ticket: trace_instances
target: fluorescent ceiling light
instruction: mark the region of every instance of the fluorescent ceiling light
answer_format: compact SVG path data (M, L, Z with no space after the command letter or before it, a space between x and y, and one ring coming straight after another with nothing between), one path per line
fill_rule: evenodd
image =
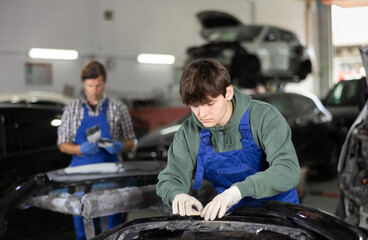
M36 48L31 48L28 54L31 58L46 59L55 59L70 60L74 60L78 58L78 53L76 50L56 49Z
M139 63L143 63L160 64L172 64L175 62L175 58L173 55L157 54L139 54L137 58L137 60Z

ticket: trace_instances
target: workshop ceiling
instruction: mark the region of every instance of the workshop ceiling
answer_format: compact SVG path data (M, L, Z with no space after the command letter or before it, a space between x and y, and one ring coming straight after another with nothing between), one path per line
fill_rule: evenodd
M361 7L368 6L368 0L320 0L321 3L327 5L331 6L333 4L344 8L357 7Z

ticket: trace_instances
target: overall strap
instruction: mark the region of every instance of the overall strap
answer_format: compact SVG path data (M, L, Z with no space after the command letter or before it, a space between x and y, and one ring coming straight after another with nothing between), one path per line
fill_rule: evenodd
M195 179L193 187L193 189L200 189L203 180L204 170L204 163L203 163L205 152L205 148L213 146L212 145L210 138L211 135L209 130L205 129L201 129L200 136L201 139L198 151L197 162L197 166Z
M247 148L250 147L250 144L253 138L251 134L249 120L249 108L248 108L242 117L239 126L239 131L241 135L241 141L243 144L243 148Z
M209 130L201 128L200 137L201 137L201 141L203 141L204 146L208 146L212 145L211 140L211 134Z

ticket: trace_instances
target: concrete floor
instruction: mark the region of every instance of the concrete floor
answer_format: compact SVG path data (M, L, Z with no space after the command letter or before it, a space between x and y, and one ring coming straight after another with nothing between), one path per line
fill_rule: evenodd
M307 180L305 197L302 200L301 204L309 206L323 210L330 213L334 215L339 201L340 192L338 188L338 184L337 177L329 180Z

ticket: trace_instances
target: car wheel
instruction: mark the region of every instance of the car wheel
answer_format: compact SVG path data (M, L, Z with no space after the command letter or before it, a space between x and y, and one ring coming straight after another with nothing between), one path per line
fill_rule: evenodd
M299 69L297 73L297 75L301 81L302 80L305 79L310 72L311 74L312 69L312 65L310 60L304 60L300 65Z
M258 59L255 55L250 55L246 53L238 53L233 57L232 62L232 64L230 70L231 77L234 84L244 88L253 88L257 86L260 69L260 63Z

